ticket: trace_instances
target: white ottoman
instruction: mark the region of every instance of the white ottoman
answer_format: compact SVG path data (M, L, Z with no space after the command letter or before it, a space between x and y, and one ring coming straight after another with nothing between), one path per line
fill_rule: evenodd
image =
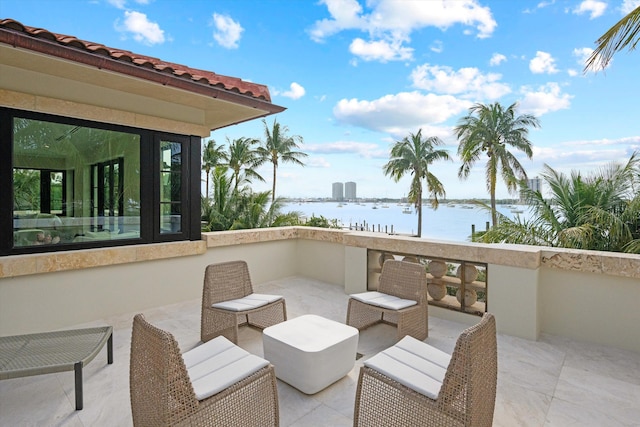
M263 329L263 338L264 358L273 364L275 368L276 377L287 383L306 394L315 394L346 375L354 367L358 340L358 330L353 327L315 315L304 315Z

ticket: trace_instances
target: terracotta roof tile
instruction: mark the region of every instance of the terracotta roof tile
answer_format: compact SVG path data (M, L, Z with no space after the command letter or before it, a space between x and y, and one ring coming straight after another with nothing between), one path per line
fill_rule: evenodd
M198 84L204 84L223 89L230 92L237 93L267 102L271 102L269 91L265 85L244 81L238 78L221 75L208 71L188 67L183 65L167 62L160 59L106 46L98 43L82 40L72 36L53 33L45 29L28 27L13 19L0 19L0 29L7 29L36 38L45 40L92 54L102 55L117 61L135 65L142 68L154 70L159 73L166 74Z

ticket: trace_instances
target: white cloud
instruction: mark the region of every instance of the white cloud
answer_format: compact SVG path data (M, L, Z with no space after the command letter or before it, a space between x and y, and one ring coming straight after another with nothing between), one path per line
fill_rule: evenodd
M509 85L499 82L502 76L496 73L483 74L479 69L470 67L460 69L456 71L450 67L425 64L415 68L412 72L410 76L413 82L413 86L417 88L429 91L434 91L440 93L460 95L465 98L496 99L511 92Z
M594 19L598 17L602 16L607 7L607 3L601 1L591 0L583 0L577 7L572 10L573 13L580 15L586 13L590 13L590 19Z
M240 24L232 19L231 17L214 13L213 16L213 23L216 29L213 35L214 39L223 47L230 49L238 48L238 44L241 34L244 30Z
M321 157L310 156L308 160L305 161L305 166L313 168L329 168L331 167L331 163L326 160L325 158ZM306 146L305 147L305 151L309 151Z
M335 141L335 142L316 144L305 144L305 151L307 152L321 154L355 154L363 158L369 158L388 157L388 151L385 149L381 149L377 144L371 143L366 143L351 141Z
M594 49L586 47L581 48L577 48L572 51L572 55L577 58L577 63L584 67L588 59L594 51ZM604 69L609 68L613 62L612 58ZM599 56L593 64L600 64L601 62Z
M407 48L404 44L410 42L410 34L415 30L431 26L444 30L456 24L464 25L466 29L465 33L471 33L468 29L473 28L478 38L490 37L497 25L489 8L480 6L476 0L462 0L446 3L438 1L412 1L380 0L366 3L372 8L367 14L357 0L320 0L326 6L331 17L315 22L309 30L310 38L318 43L343 30L358 30L368 34L369 41L357 37L350 46L351 53L362 55L364 60L409 60L414 49Z
M135 40L142 43L151 45L165 42L164 32L157 23L149 21L146 14L134 11L125 11L124 16L124 22L121 27L117 21L116 24L117 31L132 33Z
M546 113L570 108L570 100L574 97L562 92L560 86L556 83L550 82L536 89L528 87L524 87L520 90L524 95L523 100L519 103L519 107L522 112L532 114L538 117Z
M443 52L444 48L443 47L443 42L439 40L435 40L432 44L430 48L430 50L434 52L439 53Z
M274 91L274 94L278 95L278 94L284 97L287 97L295 100L300 98L304 96L306 92L304 88L299 84L293 81L290 85L290 89L287 91L280 93L278 91Z
M405 136L409 132L415 132L420 128L424 128L428 126L441 123L453 116L466 110L473 104L469 101L462 100L450 95L423 94L416 91L383 96L372 101L353 99L342 99L335 105L333 112L336 119L340 122L376 131L389 133L397 137L398 135ZM446 131L440 130L437 136L446 135Z
M555 60L548 52L536 51L536 57L531 60L529 64L530 71L536 74L545 73L551 74L559 72L555 65Z
M309 31L312 40L319 42L323 41L324 39L345 29L364 28L365 25L361 16L362 8L357 0L323 0L320 2L325 4L332 19L325 19L315 22L313 27Z
M507 60L506 56L502 54L496 53L494 53L491 58L489 62L489 65L493 66L497 66L501 63Z
M401 41L393 40L389 42L382 40L368 42L360 38L355 38L349 47L350 52L355 55L366 61L377 60L381 62L386 62L396 60L408 60L412 59L413 52L413 48L402 47Z
M579 72L577 70L573 69L568 69L567 72L568 75L572 77L575 77L579 75Z
M126 5L126 0L108 0L108 3L115 7L119 9L124 9Z
M592 48L586 47L582 47L584 48L576 48L572 51L573 56L577 58L577 63L583 66L589 57L590 57L594 50Z
M640 0L623 0L622 4L620 7L622 14L626 15L637 8L638 7L640 7Z

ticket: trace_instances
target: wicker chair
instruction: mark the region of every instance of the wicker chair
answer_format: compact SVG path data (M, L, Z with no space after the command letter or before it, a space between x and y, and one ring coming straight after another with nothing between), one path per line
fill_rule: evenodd
M409 335L420 340L426 339L428 335L428 306L426 294L427 284L426 272L423 265L416 263L394 260L387 260L383 265L378 291L366 292L358 294L353 294L349 300L346 323L361 330L380 322L397 325L397 340Z
M207 265L204 276L201 318L201 342L206 342L218 336L223 335L237 345L238 339L238 326L245 324L263 329L286 320L286 306L284 298L274 295L254 294L248 267L245 261L233 261Z
M131 347L130 372L130 399L134 426L172 426L176 425L205 426L279 426L279 412L275 372L273 366L266 361L241 349L222 337L199 346L181 356L177 342L171 334L149 324L140 313L134 317ZM237 360L231 366L225 366L215 357Z
M460 426L487 427L492 425L496 394L497 372L497 353L495 317L486 312L480 322L462 332L457 341L454 352L451 356L420 341L407 337L394 346L369 359L361 369L356 392L354 426Z

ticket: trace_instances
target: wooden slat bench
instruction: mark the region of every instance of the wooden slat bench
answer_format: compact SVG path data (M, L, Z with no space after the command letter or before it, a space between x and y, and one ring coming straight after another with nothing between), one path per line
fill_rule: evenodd
M83 393L82 370L84 366L93 360L107 342L107 358L108 364L113 364L113 331L111 326L100 327L0 337L0 380L75 370L75 390L76 410L81 410L83 406Z

